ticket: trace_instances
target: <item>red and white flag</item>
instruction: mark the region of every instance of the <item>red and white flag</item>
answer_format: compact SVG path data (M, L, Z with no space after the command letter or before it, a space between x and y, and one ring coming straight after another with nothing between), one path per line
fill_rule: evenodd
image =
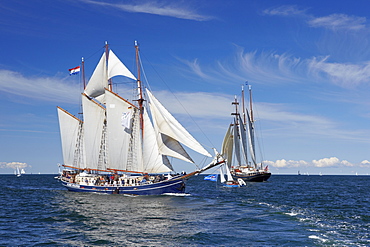
M77 67L70 69L69 68L70 75L74 75L79 73L80 71L80 66L77 66Z

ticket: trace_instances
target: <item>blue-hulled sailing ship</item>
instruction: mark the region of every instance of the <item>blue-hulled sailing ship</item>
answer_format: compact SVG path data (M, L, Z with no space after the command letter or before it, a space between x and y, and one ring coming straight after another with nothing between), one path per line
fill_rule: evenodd
M105 50L82 94L82 113L78 118L59 107L57 108L59 120L64 166L60 179L62 183L68 190L76 192L89 192L113 194L148 195L176 194L185 192L185 183L188 178L223 163L223 159L216 151L213 160L203 168L187 174L176 174L168 157L172 157L192 163L195 163L182 145L183 145L205 156L212 157L204 147L180 124L158 100L149 89L144 87L140 77L141 71L141 65L138 46L135 41L136 63L138 72L136 77L120 60L106 44ZM137 98L131 102L123 98L112 90L112 77L123 76L137 82ZM82 79L84 82L84 62L82 62Z

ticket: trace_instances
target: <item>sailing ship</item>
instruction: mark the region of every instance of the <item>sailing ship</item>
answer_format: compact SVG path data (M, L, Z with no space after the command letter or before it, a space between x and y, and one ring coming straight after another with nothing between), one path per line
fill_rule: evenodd
M251 87L249 84L249 109L246 108L244 102L244 87L242 87L242 112L238 110L239 103L236 96L234 101L232 103L235 107L235 112L232 113L233 117L233 122L229 125L222 144L222 155L226 160L226 164L230 171L230 172L234 179L241 179L246 182L261 182L266 181L270 178L271 174L268 169L268 166L263 167L263 162L257 163L255 141L255 131L253 114L252 103L252 94Z
M215 155L212 161L202 169L198 169L188 174L184 173L176 174L168 156L192 163L195 163L183 146L183 145L205 156L212 157L208 152L170 113L160 102L148 88L144 88L141 78L141 64L138 45L135 41L135 51L137 71L137 77L128 69L106 44L105 49L87 85L85 86L84 63L82 59L81 69L84 91L82 95L82 114L77 118L62 108L57 107L59 121L64 165L60 180L69 191L80 192L93 192L111 194L149 195L176 194L185 192L185 183L188 178L225 162L222 157L214 148ZM137 99L131 102L125 99L112 90L112 77L123 76L135 81Z

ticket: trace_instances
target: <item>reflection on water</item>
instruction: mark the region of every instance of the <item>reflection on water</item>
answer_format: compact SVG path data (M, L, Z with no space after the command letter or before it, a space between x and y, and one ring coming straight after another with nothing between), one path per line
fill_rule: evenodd
M184 211L185 206L179 211L178 206L184 198L167 196L149 196L129 197L122 195L115 195L75 193L67 192L62 191L58 197L59 205L60 209L64 214L59 216L64 219L58 227L61 232L68 232L73 236L71 244L76 244L76 240L80 239L82 242L94 244L129 244L142 243L146 240L150 244L157 244L166 239L171 240L176 237L178 232L183 230L184 222L188 217L193 218L192 213L192 208Z

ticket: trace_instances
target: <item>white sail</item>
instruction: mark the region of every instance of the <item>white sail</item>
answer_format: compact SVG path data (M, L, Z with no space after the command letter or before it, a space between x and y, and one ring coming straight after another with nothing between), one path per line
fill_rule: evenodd
M112 50L109 51L108 62L108 79L109 79L115 76L121 75L132 79L137 80L136 78L127 68L119 59L113 52Z
M82 103L84 115L84 141L86 154L86 164L88 168L95 169L101 169L106 167L100 167L98 164L102 165L101 162L99 163L99 157L100 159L102 154L101 152L102 140L105 117L105 110L103 107L87 97L84 93L82 96Z
M247 123L248 121L247 128L249 144L250 149L251 157L252 160L254 165L258 165L257 164L255 156L255 148L254 131L254 127L253 122L252 122L249 114L247 110Z
M156 133L150 120L147 111L144 111L144 127L145 133L144 131L143 146L143 160L144 172L151 173L162 173L171 172L173 169L166 156L160 154L156 136Z
M133 113L135 106L129 103L117 95L106 89L105 97L106 95L106 103L107 125L107 148L108 152L109 168L116 169L120 169L124 170L126 167L129 149L131 133L131 117ZM125 117L129 118L127 121Z
M233 178L231 174L228 166L226 165L225 165L227 180L228 181L233 181Z
M231 166L233 157L233 138L234 138L233 134L233 130L232 125L229 125L229 127L227 131L223 140L221 151L222 153L221 155L226 158L227 163L229 167Z
M199 142L194 139L190 134L164 107L151 93L147 88L147 92L152 106L155 110L151 112L158 128L159 132L164 134L178 141L197 152L206 156L211 157L211 156L202 146Z
M233 130L234 130L233 134L234 136L234 147L235 157L237 161L239 167L241 165L241 161L240 146L240 134L239 134L235 119L234 120L234 125Z
M220 181L221 183L225 183L226 181L225 176L223 172L223 167L225 166L221 166L220 169Z
M64 164L70 166L75 166L75 161L78 157L75 156L78 151L76 148L78 143L79 131L80 133L81 120L80 120L58 106L58 114L61 139L63 156Z
M183 147L178 141L171 137L165 134L161 133L160 134L160 129L158 126L158 122L154 120L154 128L156 133L159 150L161 154L183 160L190 163L194 163L194 162L186 151ZM156 106L151 103L149 103L149 104L153 118L155 118L155 116L160 116L156 118L160 118L161 114L157 108Z
M241 150L243 155L244 161L247 165L248 164L248 160L247 153L248 148L246 135L245 126L241 117L239 113L238 117L239 123L238 128L239 126L239 131L241 139Z
M100 96L104 96L105 90L105 88L108 88L107 70L106 65L106 56L104 52L90 79L85 89L85 94L89 96L89 97L93 97L96 98ZM98 100L100 99L99 97Z

